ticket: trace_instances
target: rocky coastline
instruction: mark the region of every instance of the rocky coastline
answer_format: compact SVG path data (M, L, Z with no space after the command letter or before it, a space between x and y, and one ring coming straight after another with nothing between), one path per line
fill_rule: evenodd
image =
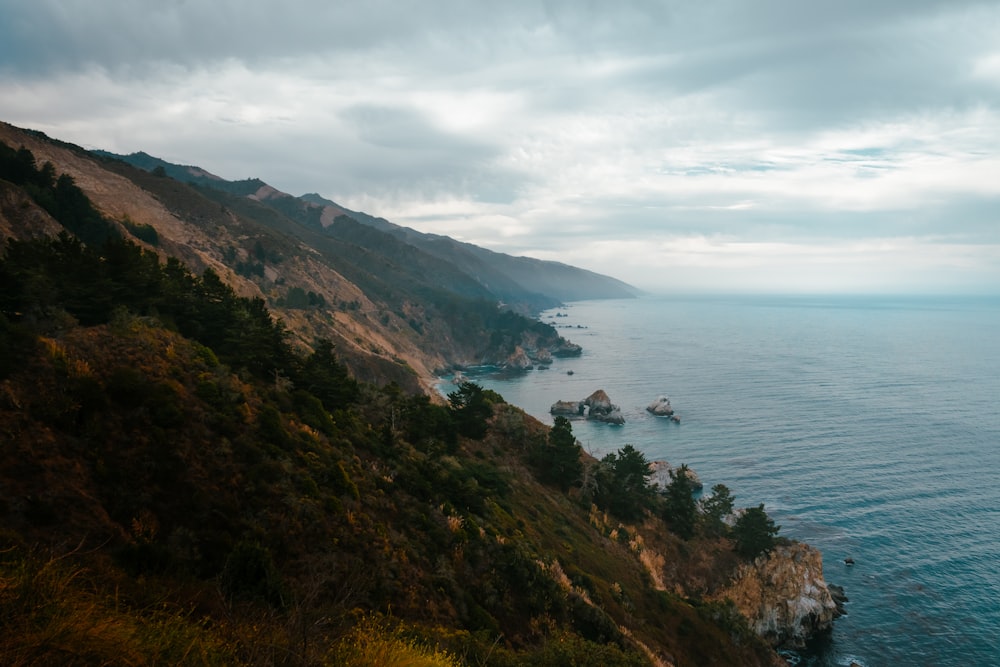
M828 585L824 579L821 551L805 543L791 543L775 547L773 551L739 567L731 582L712 597L720 601L731 600L746 619L754 632L775 647L801 649L809 639L832 628L834 619L844 614L844 603L848 600L841 587Z

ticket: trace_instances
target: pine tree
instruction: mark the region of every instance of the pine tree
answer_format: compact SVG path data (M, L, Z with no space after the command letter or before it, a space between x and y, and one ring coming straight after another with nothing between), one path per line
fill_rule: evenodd
M693 495L694 490L689 473L689 467L685 464L674 470L670 470L670 482L665 491L666 499L665 517L672 531L685 540L694 536L697 517L697 507Z
M735 547L740 556L748 560L753 560L762 554L771 551L775 544L775 538L780 529L767 514L764 509L764 504L758 506L746 508L735 524L733 534L736 543Z

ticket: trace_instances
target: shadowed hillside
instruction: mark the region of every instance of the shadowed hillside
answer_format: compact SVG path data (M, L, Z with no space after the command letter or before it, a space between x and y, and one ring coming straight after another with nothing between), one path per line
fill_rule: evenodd
M20 145L0 144L0 443L0 663L18 666L69 664L359 665L392 663L438 665L774 665L782 662L739 610L761 607L760 565L799 563L801 550L780 561L767 554L789 547L760 506L736 516L724 485L698 504L683 466L664 489L651 484L651 464L629 444L597 461L583 452L566 418L549 428L479 385L463 382L443 402L420 389L431 364L468 360L500 362L513 350L573 349L551 327L497 306L480 282L409 243L342 214L315 229L240 193L192 185L118 161L98 162L84 150L0 125ZM793 597L797 585L826 586L810 572L786 567Z

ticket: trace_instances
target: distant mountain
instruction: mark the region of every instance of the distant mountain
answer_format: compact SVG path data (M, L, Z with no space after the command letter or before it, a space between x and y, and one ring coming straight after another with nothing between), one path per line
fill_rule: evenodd
M308 226L329 230L334 221L345 216L396 238L458 269L481 285L494 298L532 310L553 306L566 301L613 298L631 298L639 295L639 290L619 280L561 263L507 255L438 235L423 233L362 212L350 210L315 193L296 197L273 188L259 179L227 181L197 167L172 164L141 152L128 155L117 155L103 151L95 151L100 155L121 160L148 171L160 169L170 177L203 187L212 188L255 199L279 211L289 218ZM373 234L365 238L368 243L385 243L385 239ZM334 235L344 230L333 230Z
M300 199L315 204L344 210L346 215L400 238L432 255L457 266L495 293L513 298L520 292L536 291L564 302L593 299L633 298L642 293L637 288L613 278L561 263L525 257L518 257L492 251L469 243L461 242L446 236L424 233L358 211L348 211L334 202L314 193L303 195Z

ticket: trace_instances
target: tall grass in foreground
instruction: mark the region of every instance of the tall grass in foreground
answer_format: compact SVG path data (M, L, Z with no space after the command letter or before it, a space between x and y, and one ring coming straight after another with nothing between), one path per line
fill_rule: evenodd
M182 611L165 607L157 609L132 610L120 607L112 596L104 594L87 579L85 570L72 566L67 560L57 558L43 559L6 552L0 555L0 664L10 667L80 664L93 665L136 665L159 664L222 666L236 663L233 655L221 641Z
M359 623L347 636L336 645L328 656L328 664L346 667L383 667L387 666L400 667L461 667L461 663L449 653L425 646L412 639L404 637L400 631L390 630L384 623L374 619L368 618Z

